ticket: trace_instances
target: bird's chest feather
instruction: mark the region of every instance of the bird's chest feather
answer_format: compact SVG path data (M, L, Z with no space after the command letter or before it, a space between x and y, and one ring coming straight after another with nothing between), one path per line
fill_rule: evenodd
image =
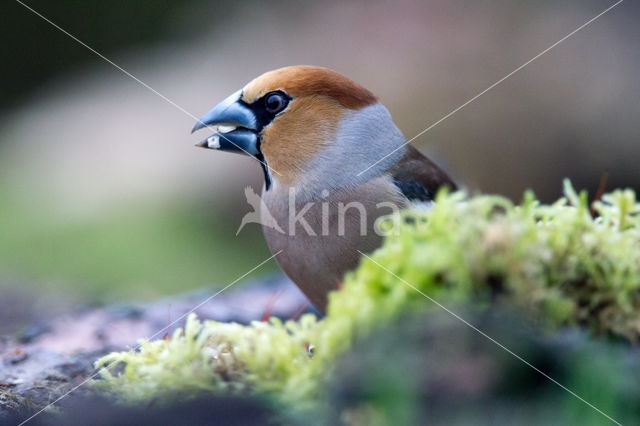
M263 223L268 223L266 215L270 215L278 223L280 230L270 226L263 226L266 241L273 253L282 250L277 260L287 275L300 286L310 299L318 305L324 302L316 300L325 297L327 289L336 289L344 273L356 266L360 257L360 252L370 252L380 245L382 238L378 228L379 221L407 205L407 201L400 194L390 178L380 177L353 188L324 192L318 197L310 197L293 187L278 187L262 194L267 208L263 213Z

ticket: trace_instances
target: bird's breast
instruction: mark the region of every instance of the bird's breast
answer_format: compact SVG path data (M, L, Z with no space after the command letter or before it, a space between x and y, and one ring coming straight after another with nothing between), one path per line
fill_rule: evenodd
M265 209L261 212L264 233L268 245L272 252L283 251L276 259L284 271L319 309L325 310L328 292L338 288L344 274L357 266L361 252L370 252L380 245L382 237L379 227L381 220L407 205L389 177L380 177L353 188L322 192L319 197L310 198L293 187L279 187L264 193ZM275 221L279 227L270 226Z

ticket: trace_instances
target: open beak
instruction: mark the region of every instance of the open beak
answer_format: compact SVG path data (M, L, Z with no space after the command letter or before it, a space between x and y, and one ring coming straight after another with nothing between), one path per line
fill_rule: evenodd
M215 133L195 145L200 147L235 152L250 155L256 155L260 154L258 147L257 120L254 114L247 105L240 100L242 91L238 91L227 98L203 116L194 126L191 132L192 133L205 127L217 127Z

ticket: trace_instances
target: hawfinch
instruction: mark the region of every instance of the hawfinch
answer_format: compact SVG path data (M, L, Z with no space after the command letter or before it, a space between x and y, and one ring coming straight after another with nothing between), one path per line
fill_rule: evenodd
M322 312L326 309L328 292L339 287L343 274L357 266L361 252L369 252L380 246L382 233L377 220L415 203L430 204L439 187L447 186L453 190L455 185L445 172L410 145L394 123L389 112L370 91L335 71L315 66L291 66L264 73L217 105L198 121L191 132L210 126L217 126L216 132L196 145L203 147L246 154L255 158L262 167L265 181L262 192L262 224L267 243L283 270Z

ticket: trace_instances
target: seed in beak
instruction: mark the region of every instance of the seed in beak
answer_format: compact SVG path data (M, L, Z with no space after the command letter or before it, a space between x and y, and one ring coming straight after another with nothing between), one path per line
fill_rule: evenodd
M217 129L219 133L228 133L232 131L236 130L237 127L235 126L227 125L229 126L223 125L219 125Z
M207 143L209 148L215 149L219 149L220 147L220 143L219 138L217 135L213 135L208 138L207 139Z

